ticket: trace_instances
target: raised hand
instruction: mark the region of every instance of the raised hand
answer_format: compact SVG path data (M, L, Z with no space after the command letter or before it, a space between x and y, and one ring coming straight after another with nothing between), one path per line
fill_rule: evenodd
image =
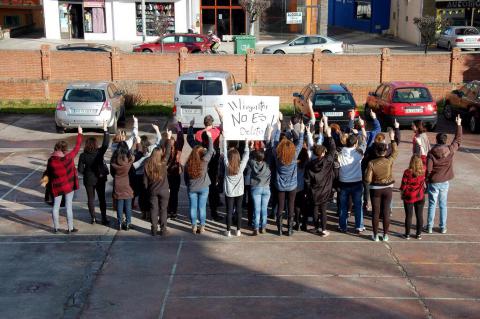
M364 128L365 124L364 120L360 117L359 118L359 123L362 128Z
M389 133L390 141L393 142L395 137L395 132L394 130L390 130Z
M283 121L283 115L280 111L279 114L278 120L281 121L279 122Z
M172 131L168 129L166 131L167 135L167 139L170 140L172 136Z
M397 129L401 126L400 125L396 118L394 120L394 128Z
M294 128L294 126L292 122L290 121L288 126L289 130L293 130Z
M456 120L455 120L457 125L460 126L461 126L462 122L462 117L461 119L460 115L457 115Z
M78 134L83 134L83 130L81 126L79 124L78 129Z
M377 117L375 112L371 109L370 110L370 116L372 119L376 119Z
M190 120L190 126L193 127L195 123L195 118L192 118L191 122Z
M159 129L158 125L152 124L152 126L155 131L159 131Z
M303 121L303 119L300 124L300 131L302 134L305 130L305 125Z
M326 126L325 129L325 134L328 136L326 137L331 137L331 128L330 126Z
M103 123L103 130L106 131L108 130L108 122L106 119Z
M132 117L134 122L138 122L138 118L136 118L133 114Z
M352 108L352 110L349 110L350 120L352 120L352 122L355 118L355 112Z

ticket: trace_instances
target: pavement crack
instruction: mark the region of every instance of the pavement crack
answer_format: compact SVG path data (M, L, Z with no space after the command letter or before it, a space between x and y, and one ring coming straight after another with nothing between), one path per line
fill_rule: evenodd
M401 272L403 276L406 280L407 281L407 285L411 291L415 296L423 308L426 315L426 318L431 319L433 318L432 314L424 299L420 294L416 286L412 280L406 269L401 263L399 259L393 251L392 247L387 243L383 243L387 249L388 254L395 263Z
M78 289L71 294L64 305L64 310L63 319L80 318L86 306L97 277L101 272L110 254L111 249L116 240L117 236L115 235L112 239L107 249L103 249L104 246L100 243L96 242L95 248L98 252L99 256L86 267L82 281Z

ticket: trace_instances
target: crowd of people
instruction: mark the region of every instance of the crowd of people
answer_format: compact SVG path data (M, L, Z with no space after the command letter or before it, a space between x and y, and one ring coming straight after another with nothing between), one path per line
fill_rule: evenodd
M191 149L185 164L181 160L185 142L182 123L177 122L163 133L153 124L157 139L152 143L146 135L139 136L137 118L133 117L133 129L129 138L123 130L115 135L110 147L112 154L109 166L105 160L110 138L105 123L102 143L99 147L96 137L88 137L78 162L78 172L82 174L92 224L98 223L95 212L95 193L99 202L102 225L108 225L105 185L110 174L113 179L113 207L117 214L116 228L127 231L132 228L132 209L137 198L142 218L151 222L151 235L168 234L168 218L176 219L178 212L178 196L183 175L189 201L189 216L192 234L205 233L208 203L211 218L217 222L223 219L218 213L221 193L225 195L225 237L241 236L243 228L243 210L247 212L248 226L252 228L254 236L265 233L269 218L275 219L278 236L284 235L284 218L288 219L286 235L292 236L295 231L308 231L309 221L313 217L314 232L323 237L329 236L327 210L330 203L336 204L339 232L347 233L350 212L354 217L354 233L365 232L364 213L372 212L372 241L388 241L394 184L393 165L399 154L400 132L398 122L384 134L375 113L370 111L371 130L367 131L365 121L351 112L349 124L344 127L329 122L327 116L305 120L302 114L293 116L285 128L281 113L276 124L268 127L263 141L230 141L223 138L223 126L213 126L213 117L209 115L204 118L204 129L195 132L191 121L186 139ZM431 145L422 120L412 123L413 136L411 157L401 179L400 190L405 212L405 238L410 239L413 212L416 217L415 238L421 239L422 231L432 233L437 201L440 209L440 233L447 233L447 198L450 181L453 177L453 158L460 145L462 134L461 117L456 118L457 129L453 141L448 145L446 133L437 133L435 145ZM74 160L80 151L83 135L79 126L75 147L70 152L65 141L57 142L49 159L43 181L53 206L52 214L54 233L59 231L59 210L63 200L67 210L68 233L77 231L73 224L72 200L75 191L79 189L79 179ZM424 229L423 210L428 193L428 218ZM217 107L218 116L222 119L222 112ZM382 231L378 226L383 220ZM171 132L176 131L176 139Z

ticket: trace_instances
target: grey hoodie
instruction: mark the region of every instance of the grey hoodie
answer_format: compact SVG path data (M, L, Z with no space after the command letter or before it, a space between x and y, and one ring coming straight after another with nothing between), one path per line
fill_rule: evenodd
M247 145L245 148L242 157L239 170L236 175L228 175L227 169L228 167L227 144L227 140L224 140L224 155L223 153L225 171L224 178L224 188L225 196L230 197L236 197L244 195L244 171L246 167L249 160L249 148Z
M259 162L253 159L249 161L248 166L251 172L250 176L251 180L251 188L260 187L270 187L271 171L268 163L264 161Z

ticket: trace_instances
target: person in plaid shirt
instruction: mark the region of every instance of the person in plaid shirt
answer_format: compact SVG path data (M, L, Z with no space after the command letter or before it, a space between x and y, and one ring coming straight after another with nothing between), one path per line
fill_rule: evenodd
M417 220L416 227L416 238L421 240L421 235L423 224L423 210L425 202L425 167L421 157L421 155L413 155L410 161L409 168L404 171L400 189L402 193L402 197L404 204L405 214L405 239L410 239L410 232L412 220L413 210L415 210L416 220Z
M76 141L76 144L73 150L67 153L68 145L65 141L60 141L55 144L54 151L48 161L47 166L47 173L51 186L51 191L54 198L54 203L52 213L54 229L54 232L57 233L59 228L59 211L62 198L64 195L67 213L68 233L77 232L73 225L73 217L72 204L74 192L79 188L78 175L74 160L80 149L82 141L82 129L79 125Z

